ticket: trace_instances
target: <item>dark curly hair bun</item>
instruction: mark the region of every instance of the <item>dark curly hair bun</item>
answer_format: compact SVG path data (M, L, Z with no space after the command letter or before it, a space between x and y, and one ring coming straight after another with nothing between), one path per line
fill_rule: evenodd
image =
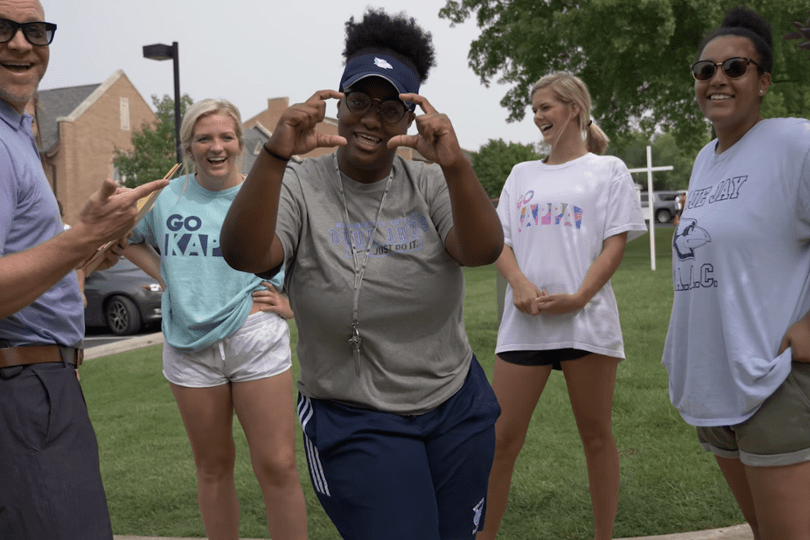
M758 64L758 69L761 73L765 72L770 73L773 67L772 36L770 25L756 11L744 6L737 6L727 11L720 27L710 33L704 38L698 51L698 59L707 44L717 38L730 35L748 38L753 44L759 57Z
M435 53L431 34L419 26L414 19L403 12L391 16L382 9L369 8L364 15L362 20L356 23L353 16L345 23L346 39L343 55L347 61L357 56L370 53L384 53L390 55L412 68L418 76L420 83L426 80L430 69L435 65Z
M727 11L720 28L744 28L753 32L762 38L769 47L772 47L772 34L770 26L758 13L751 9L744 6L738 6Z

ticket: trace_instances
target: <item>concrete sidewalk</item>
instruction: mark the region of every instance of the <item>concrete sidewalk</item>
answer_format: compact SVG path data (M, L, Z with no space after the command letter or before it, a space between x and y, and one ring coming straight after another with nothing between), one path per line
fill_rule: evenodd
M162 332L142 335L113 343L88 348L84 350L84 361L91 360L109 355L125 352L153 345L162 344L164 340Z
M615 539L618 540L753 540L753 535L750 528L747 524L743 524L724 528L684 533L680 533L656 536L635 537L631 539ZM146 537L132 536L114 536L115 540L200 540L198 539L164 538L159 539ZM245 540L259 540L257 539L242 539Z
M722 528L684 533L679 533L656 536L633 537L632 540L754 540L750 527L746 524ZM163 333L156 333L136 337L111 344L98 346L85 350L85 360L90 360L139 348L163 343ZM165 537L161 538L123 535L115 535L114 540L200 540L198 539L171 538ZM258 539L242 539L246 540L260 540ZM630 540L632 539L614 539L618 540Z

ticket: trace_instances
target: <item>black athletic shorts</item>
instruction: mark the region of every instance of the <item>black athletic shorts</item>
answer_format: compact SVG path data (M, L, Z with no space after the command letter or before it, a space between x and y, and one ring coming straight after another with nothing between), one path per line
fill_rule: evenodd
M578 359L593 353L589 351L571 348L565 348L563 349L515 351L509 351L498 353L496 355L506 362L518 365L533 366L542 366L551 365L554 370L561 370L561 362Z

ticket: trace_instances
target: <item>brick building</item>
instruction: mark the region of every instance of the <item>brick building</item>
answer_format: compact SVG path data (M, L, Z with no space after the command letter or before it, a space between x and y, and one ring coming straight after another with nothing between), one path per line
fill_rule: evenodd
M243 122L243 127L247 130L257 125L270 135L277 124L279 119L283 113L289 106L289 98L286 97L268 99L268 108L249 119ZM323 121L318 125L318 129L328 135L338 135L338 123L337 119L326 116ZM397 153L405 159L426 161L417 151L407 147L401 147L397 149ZM320 148L306 154L297 157L301 158L310 157L316 157L325 154L334 152L338 147L333 147L329 148ZM245 166L247 166L248 159L246 157L245 162ZM330 101L330 105L334 102Z
M248 127L243 125L243 129L244 147L242 157L241 171L246 174L249 173L257 157L262 150L262 146L268 141L272 133L261 124L257 122Z
M139 130L144 123L153 123L156 119L155 114L125 74L119 69L105 83L39 91L37 95L36 126L45 173L57 198L64 207L64 222L73 224L84 204L105 178L117 176L113 164L114 149L131 150L133 130Z

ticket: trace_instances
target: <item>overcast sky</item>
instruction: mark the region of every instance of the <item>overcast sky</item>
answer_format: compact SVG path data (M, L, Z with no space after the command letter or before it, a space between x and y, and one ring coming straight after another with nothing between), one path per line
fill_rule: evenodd
M470 42L480 34L473 22L454 27L437 15L443 0L398 1L392 0L174 0L42 0L47 21L59 25L51 49L50 65L40 88L45 89L102 83L121 68L151 106L151 94L174 96L171 61L159 62L142 58L142 45L179 42L181 92L195 99L224 98L234 102L245 120L265 110L268 98L289 97L291 103L304 101L318 89L337 87L343 69L344 22L350 17L361 18L367 6L383 7L389 12L407 11L423 27L432 33L438 61L421 91L439 111L449 115L463 148L477 150L491 138L534 145L540 137L529 116L519 123L506 123L507 110L499 104L508 87L495 83L486 89L466 63ZM326 115L335 117L336 107L329 105Z

